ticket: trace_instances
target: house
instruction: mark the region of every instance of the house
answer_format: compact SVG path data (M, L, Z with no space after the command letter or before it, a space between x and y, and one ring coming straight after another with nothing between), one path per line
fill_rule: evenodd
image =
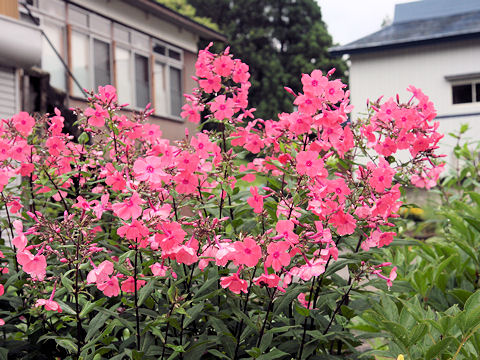
M85 95L82 88L95 89L102 85L111 84L117 88L120 103L128 103L127 112L143 109L149 102L156 110L150 121L160 124L165 137L172 139L183 138L185 126L194 126L181 120L180 114L183 103L183 93L190 92L196 85L193 78L199 38L214 41L226 41L224 36L152 0L0 0L0 102L0 118L8 117L21 110L53 113L53 106L68 108L85 105Z
M460 124L468 123L471 129L470 136L479 139L480 129L480 0L423 0L396 5L393 23L372 34L348 44L331 48L330 53L334 55L343 55L348 54L351 62L349 77L352 103L355 108L354 117L366 111L365 99L376 100L382 95L394 97L398 93L404 102L408 101L411 95L405 89L410 85L420 88L428 95L435 104L438 114L437 119L440 123L440 131L446 134L459 131ZM451 155L456 141L447 135L441 142L441 151L445 154Z

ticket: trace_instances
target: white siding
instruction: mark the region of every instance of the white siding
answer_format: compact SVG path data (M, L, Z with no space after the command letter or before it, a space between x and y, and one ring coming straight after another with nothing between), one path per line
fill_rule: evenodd
M350 83L352 102L355 108L354 117L366 111L366 99L375 100L384 95L386 99L399 93L401 101L408 101L411 95L406 91L407 86L412 85L423 90L435 104L439 118L441 132L445 134L457 131L462 123L469 123L471 128L470 135L480 140L480 115L470 116L457 116L464 114L475 114L480 113L480 102L464 104L452 104L452 96L451 83L445 79L445 76L475 73L480 73L480 40L467 40L459 42L447 42L442 44L383 51L361 54L355 54L351 56ZM447 135L441 142L443 154L451 155L455 140Z

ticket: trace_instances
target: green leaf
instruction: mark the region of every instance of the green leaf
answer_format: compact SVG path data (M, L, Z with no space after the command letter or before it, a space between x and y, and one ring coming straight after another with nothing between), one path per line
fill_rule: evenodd
M78 137L78 141L80 144L84 144L88 143L90 139L88 134L86 132L82 132L82 134Z
M455 339L451 336L448 336L431 346L429 348L426 353L425 358L425 360L430 360L432 359L439 354L444 354L445 351Z
M424 337L427 332L428 328L425 324L418 324L414 326L413 330L411 330L411 335L409 339L408 338L407 346L415 345L416 344L420 343L420 340Z
M76 352L77 350L77 345L71 339L59 338L55 338L56 343L63 348L69 351L70 352Z
M80 318L84 318L87 315L97 307L101 307L107 300L106 298L101 298L93 303L89 302L86 303L83 307L80 313Z
M217 357L217 358L226 359L231 359L228 356L215 349L209 349L208 352L213 355Z
M139 306L143 304L145 301L152 293L155 290L156 280L153 278L148 281L147 285L140 289L139 294L138 300L138 304Z
M288 354L276 348L273 348L269 353L261 355L255 359L260 360L267 360L280 358L285 356L288 355Z
M305 317L308 317L310 313L310 310L303 307L304 306L300 306L297 304L295 304L295 309L297 313Z
M85 340L86 341L90 340L93 336L95 336L98 330L105 324L106 320L110 317L107 313L99 312L90 322L88 328L87 334ZM105 310L107 309L102 309Z
M478 290L467 299L465 303L464 309L467 311L469 311L469 310L477 307L480 306L480 290Z

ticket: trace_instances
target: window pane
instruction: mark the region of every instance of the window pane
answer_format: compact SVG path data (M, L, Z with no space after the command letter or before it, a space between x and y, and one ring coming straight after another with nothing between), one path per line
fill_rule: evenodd
M72 32L72 57L71 61L72 65L72 72L80 84L81 87L89 89L91 85L90 86L89 73L89 40L88 36L77 32ZM73 94L79 96L83 96L82 92L74 82L73 87Z
M140 108L144 108L150 101L149 90L150 85L149 82L148 59L147 57L141 55L135 54L135 73L136 95L136 106Z
M478 83L474 86L476 86L476 101L479 102L480 102L480 83Z
M155 113L164 115L168 114L167 110L167 106L168 102L167 101L166 82L165 65L160 63L156 62L154 66L154 76L155 98Z
M472 87L471 83L466 85L462 85L452 86L453 102L453 104L465 103L469 103L472 102Z
M183 99L182 96L181 75L181 71L178 69L170 67L170 96L171 110L170 108L171 115L180 116Z
M111 84L110 71L110 47L108 43L95 39L94 40L94 76L95 86L94 90L97 92L98 86L103 86Z
M178 52L170 49L169 52L169 57L176 60L181 60L181 54Z
M42 36L42 45L43 49L42 54L42 69L50 73L50 84L54 87L64 90L66 89L66 82L65 69L61 61L45 38ZM45 33L50 40L57 51L63 56L65 55L64 46L64 36L63 29L53 23L45 22L42 27Z
M118 100L120 104L126 104L124 103L132 104L133 101L132 96L133 88L131 76L131 68L130 63L131 55L130 51L117 47L116 46L115 52L116 68L117 92L118 96Z

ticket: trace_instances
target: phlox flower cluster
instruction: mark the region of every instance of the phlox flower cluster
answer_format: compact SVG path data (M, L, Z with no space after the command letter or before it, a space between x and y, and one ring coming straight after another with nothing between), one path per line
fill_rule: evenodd
M39 299L34 305L50 311L63 311L54 299L56 286L62 286L62 276L86 273L74 279L80 288L109 297L131 296L155 278L177 277L175 269L179 264L203 271L210 266L226 268L231 272L220 280L220 285L236 294L247 293L251 286L269 287L276 293L287 291L292 281L309 281L324 274L327 267L339 258L339 245L348 237L358 237L357 251L388 245L395 237L392 221L401 205L399 187L411 178L413 185L431 188L443 167L437 165L435 152L439 139L433 106L421 91L412 87L413 98L406 105L392 100L371 105L372 115L365 121L353 122L350 117L349 93L341 82L318 70L302 75L303 92L289 91L298 110L280 114L274 121L255 118L253 109L248 109L249 67L227 51L214 55L207 49L200 51L196 65L197 88L187 98L181 117L193 122L207 121L216 125L213 130L185 135L183 140L175 143L163 138L160 127L147 122L151 108L129 119L121 113L113 86L100 87L98 94L91 94L87 110L76 109L81 136L77 139L64 132L64 119L59 112L36 119L24 112L0 123L0 186L15 232L12 243L18 264L38 291L47 294L55 284L49 300ZM26 179L22 192L29 195L20 199L18 190L10 185L18 175ZM408 150L409 161L395 161L397 150ZM256 158L247 164L242 157L248 152ZM394 276L385 277L377 268L374 273L392 283ZM305 295L298 299L303 304Z

